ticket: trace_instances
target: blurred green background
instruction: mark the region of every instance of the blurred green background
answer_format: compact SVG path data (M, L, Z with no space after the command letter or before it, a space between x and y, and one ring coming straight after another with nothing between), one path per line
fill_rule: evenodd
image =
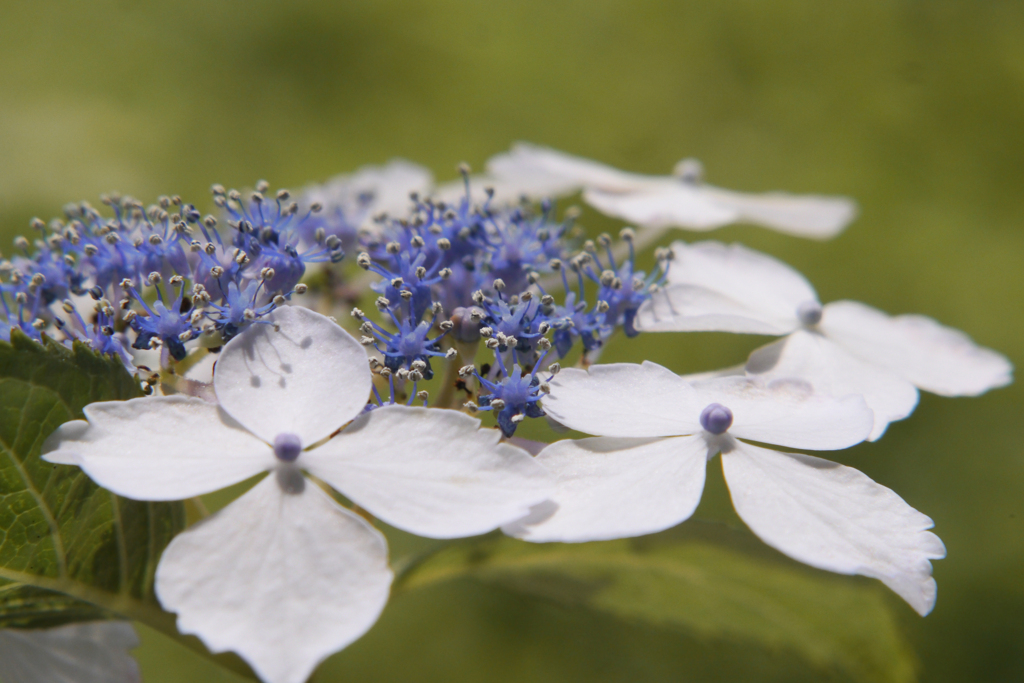
M159 193L177 193L207 209L210 183L249 187L258 177L291 188L400 155L425 165L447 180L460 160L481 168L486 158L522 138L637 171L666 174L682 156L700 157L712 183L736 189L848 194L862 204L860 220L836 240L818 244L739 225L714 233L716 239L741 241L792 263L815 283L823 299L856 298L894 313L921 312L966 331L978 341L1024 363L1024 3L921 1L823 3L797 0L693 2L358 0L343 3L194 0L57 2L4 0L0 12L0 251L36 216L54 217L64 203L116 189L150 202ZM893 424L882 441L837 454L933 517L950 555L935 566L940 598L933 614L923 620L893 596L891 602L920 662L921 681L1024 681L1024 420L1020 383L973 400L925 397L910 420ZM370 634L323 666L315 681L534 681L839 680L837 672L810 670L786 652L758 652L743 644L701 640L463 582L398 596ZM602 361L652 359L683 372L735 364L764 339L706 334L613 341ZM147 682L241 681L145 628L139 656ZM698 516L737 524L715 462ZM587 209L581 222L594 231L618 226Z

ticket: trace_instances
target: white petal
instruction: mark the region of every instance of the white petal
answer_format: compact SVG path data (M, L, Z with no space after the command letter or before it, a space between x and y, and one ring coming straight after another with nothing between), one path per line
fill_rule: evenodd
M77 623L48 629L20 630L16 629L0 630L0 679L5 683L136 683L141 680L138 665L128 652L140 644L130 623L110 621Z
M815 567L845 574L859 574L880 579L924 616L934 607L936 589L929 560L945 557L945 549L940 539L928 530L933 526L932 520L911 507L891 490L876 483L858 470L807 455L781 453L737 442L735 449L722 455L723 469L737 513L756 535L768 544L795 559Z
M532 506L550 497L553 481L551 475L525 451L500 441L498 430L480 428L480 421L457 411L388 405L362 416L335 438L300 457L299 464L390 525L425 537L450 538L482 534L528 514Z
M874 441L882 436L890 422L903 419L912 413L918 401L918 392L913 385L896 374L863 361L851 355L828 338L816 333L800 330L785 338L752 352L746 367L748 372L769 381L791 378L800 378L811 384L816 393L837 397L860 394L874 414L873 426L868 440Z
M698 505L704 485L708 445L702 436L632 439L605 437L559 441L547 447L537 459L557 476L557 488L553 500L558 506L553 515L538 525L525 525L505 530L525 540L537 542L579 542L629 537L652 533L672 527L690 517Z
M651 293L650 298L641 305L635 319L635 327L642 332L686 332L711 331L744 334L783 335L794 329L795 325L788 319L773 316L764 309L733 298L722 292L699 286L680 284L670 284Z
M594 187L608 190L621 191L642 187L653 178L624 172L604 164L533 144L520 142L515 144L510 152L497 155L487 161L487 172L502 184L519 187L519 192L532 198L555 197L574 193L585 187Z
M306 481L302 493L285 493L272 475L221 511L177 536L164 552L156 574L156 592L164 608L178 614L177 625L181 633L197 635L213 653L233 650L243 657L266 683L303 683L320 661L359 638L374 624L387 601L392 574L387 565L387 546L383 537L358 516L342 508L312 482Z
M665 178L657 185L645 189L619 192L588 188L582 196L586 202L603 213L645 227L678 227L693 230L709 230L738 221L740 216L736 210L710 201L696 188L671 178Z
M122 496L142 500L179 500L210 492L241 481L273 466L274 458L271 448L244 429L216 405L193 397L171 396L89 404L84 410L87 420L64 423L47 441L43 450L53 449L42 457L49 462L78 465L98 484Z
M979 346L961 331L944 326L930 318L918 315L891 316L864 304L852 301L840 301L826 305L820 327L831 338L850 352L866 361L888 369L926 391L947 396L974 396L1011 382L1013 367L1006 357L990 349Z
M640 329L654 331L722 331L767 334L786 334L801 325L796 312L802 304L818 301L812 286L801 274L777 259L737 244L726 245L715 241L704 241L692 244L677 241L672 247L674 257L669 270L667 292L658 295L642 307L638 316Z
M713 403L724 405L733 413L733 422L729 432L732 436L785 446L818 450L829 450L845 448L865 440L871 432L874 420L873 414L861 396L853 395L836 398L818 393L810 383L796 378L784 378L769 380L763 378L729 376L700 381L693 385L701 399L702 408Z
M576 369L564 369L551 381L551 392L543 401L545 411L558 422L573 429L600 436L645 437L687 435L700 431L699 414L706 404L688 383L664 367L645 361L642 365L628 364L594 365L587 371Z
M703 185L701 189L707 198L719 205L736 210L741 221L772 228L780 232L798 236L820 239L828 239L840 233L857 216L857 204L849 198L811 195L794 195L776 192L761 194L749 194Z
M334 207L352 210L364 205L360 197L373 196L365 210L367 217L364 227L376 227L371 218L383 212L398 218L405 216L411 207L410 192L428 193L433 185L432 173L423 167L402 159L395 159L382 166L364 166L353 173L334 177L321 185L307 188L303 197L303 204L308 205L319 201L328 212Z
M358 415L367 402L371 386L371 376L365 350L349 333L324 316L302 307L286 306L276 310L269 319L280 325L280 332L269 325L255 324L225 345L214 372L214 385L218 399L223 409L252 432L271 444L280 433L293 433L301 438L304 448L324 438Z

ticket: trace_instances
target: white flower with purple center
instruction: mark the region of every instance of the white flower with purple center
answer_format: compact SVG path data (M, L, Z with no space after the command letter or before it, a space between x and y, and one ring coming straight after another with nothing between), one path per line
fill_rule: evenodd
M752 445L750 441L811 450L830 450L848 447L865 439L872 429L873 415L861 397L830 398L815 394L807 382L780 379L770 383L744 377L721 377L691 383L655 363L594 366L588 371L566 369L553 379L544 407L550 416L569 427L600 437L560 441L547 447L537 458L559 478L547 519L539 515L504 527L507 533L535 542L578 542L638 536L672 527L690 517L701 499L708 459L721 452L723 470L737 513L758 537L790 557L815 567L845 574L858 574L881 579L923 616L933 608L936 591L929 560L945 557L942 541L930 531L932 521L902 500L897 494L852 468L812 456L775 451Z
M640 331L717 331L784 336L782 340L753 352L746 367L747 372L765 377L803 377L813 384L817 391L835 396L861 393L876 415L870 441L880 438L889 422L906 418L917 405L917 388L945 396L974 396L1012 381L1012 366L1003 355L974 343L967 335L921 315L891 316L857 301L838 301L822 306L810 282L786 264L738 244L728 245L710 241L688 244L678 242L673 245L674 260L668 276L669 284L641 307L636 320Z
M275 325L252 326L225 346L214 369L214 387L219 404L178 396L92 404L85 409L87 420L65 423L50 440L49 462L78 465L96 481L119 495L142 500L177 500L208 493L267 471L274 473L224 509L176 537L164 553L157 570L156 591L163 607L178 614L179 631L199 636L214 653L234 649L265 679L272 683L301 683L322 659L357 639L376 621L387 600L392 579L384 537L358 515L340 506L303 472L323 480L370 513L396 527L425 537L448 538L480 534L522 517L551 493L551 476L524 451L500 442L497 430L480 429L478 420L454 411L389 405L364 413L372 382L366 355L360 343L326 317L301 307L282 307L267 318Z
M585 201L603 213L651 229L677 227L693 230L709 230L737 222L748 222L798 236L827 239L841 232L856 216L856 204L848 198L780 193L746 194L704 184L701 164L692 158L679 162L671 176L653 176L627 172L587 159L527 143L517 143L509 152L492 157L487 164L488 176L475 182L480 187L493 186L497 199L515 202L522 194L535 199L572 194L581 190ZM453 194L455 183L439 190L441 196Z

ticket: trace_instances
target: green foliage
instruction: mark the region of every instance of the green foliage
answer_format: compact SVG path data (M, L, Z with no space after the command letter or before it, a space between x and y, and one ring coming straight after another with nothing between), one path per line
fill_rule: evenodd
M395 590L414 588L463 576L565 604L585 607L639 623L683 630L699 638L746 642L767 650L788 650L821 670L842 671L849 679L873 683L899 683L915 680L916 662L897 625L883 590L875 583L827 574L795 564L725 528L693 523L649 537L585 544L531 544L493 535L450 546L415 563L401 573Z
M96 485L77 467L49 464L39 457L45 439L62 423L83 417L82 409L91 402L128 399L142 395L138 383L117 360L99 356L79 342L70 350L50 340L39 345L15 329L10 343L0 342L0 627L39 627L112 616L111 612L137 614L148 609L158 610L153 595L154 571L161 552L176 532L184 528L185 514L181 503L147 503L120 498Z

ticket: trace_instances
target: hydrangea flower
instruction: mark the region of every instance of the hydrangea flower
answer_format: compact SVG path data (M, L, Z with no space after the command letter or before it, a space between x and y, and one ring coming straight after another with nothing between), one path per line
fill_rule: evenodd
M675 257L666 286L639 309L636 326L642 331L715 331L786 336L782 340L752 353L746 371L766 377L803 377L819 391L836 396L861 393L876 415L870 440L877 440L890 422L907 417L917 404L917 388L945 396L973 396L1012 382L1012 365L1003 355L975 344L967 335L921 315L890 316L869 306L853 301L838 301L822 306L808 280L781 261L738 244L728 245L710 241L691 244L677 242L672 246Z
M322 659L357 639L376 621L387 600L391 579L385 539L361 517L335 503L304 471L331 485L365 510L395 527L420 535L443 538L478 535L521 517L550 495L550 475L523 450L498 442L501 435L461 412L390 405L363 413L371 388L371 373L361 344L326 317L301 307L282 307L267 318L272 325L254 325L225 345L213 373L218 404L176 395L87 405L85 421L66 422L51 438L47 461L78 465L98 483L119 495L142 500L176 500L204 494L268 471L273 473L223 510L177 536L164 552L156 573L156 593L163 607L178 614L179 631L199 636L213 652L235 650L269 683L301 683Z
M854 219L857 210L854 202L848 198L807 195L801 196L782 193L748 194L718 188L704 183L701 165L695 160L680 161L671 176L653 176L624 172L597 162L526 143L518 143L507 153L495 156L488 161L487 170L491 178L482 179L478 185L493 185L497 197L513 199L523 195L533 198L567 195L582 190L584 200L599 211L643 227L656 228L679 227L694 230L708 230L738 222L749 222L798 236L827 239L839 233Z
M506 531L530 541L578 542L634 536L664 530L688 518L696 508L704 486L706 461L721 452L722 466L737 513L758 537L790 557L820 569L879 578L924 616L933 608L936 591L929 560L945 557L942 541L929 530L933 522L891 491L854 469L812 456L775 451L750 444L747 440L794 448L828 450L848 447L868 437L874 419L861 397L830 398L820 396L800 380L778 380L769 383L743 377L723 377L690 383L661 366L647 362L641 365L619 364L564 370L554 379L544 407L555 420L598 438L559 441L546 448L537 458L559 478L553 515L506 526Z

